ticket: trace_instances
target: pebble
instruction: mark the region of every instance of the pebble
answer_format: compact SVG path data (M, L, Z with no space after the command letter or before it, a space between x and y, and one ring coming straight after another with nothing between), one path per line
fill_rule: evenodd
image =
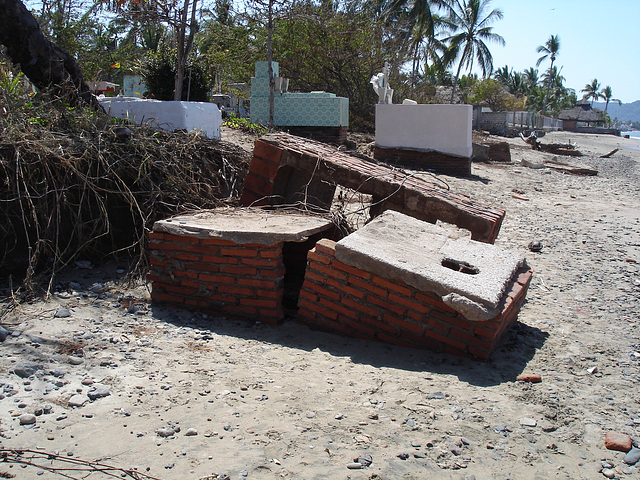
M88 397L84 396L85 395L76 394L71 397L68 402L68 406L71 407L81 407L88 401Z
M93 387L94 389L89 392L87 394L89 398L93 401L99 398L102 398L110 395L110 389L105 386L97 384L94 384Z
M355 460L355 461L366 467L370 466L373 462L373 457L369 454L364 454L360 456Z
M185 433L185 436L194 436L198 435L198 433L197 429L193 428L188 428Z
M32 363L19 363L13 370L15 374L22 378L26 378L36 374L37 371L42 370L43 366L38 364Z
M445 397L444 393L440 391L436 392L429 393L427 396L427 399L444 399Z
M173 428L169 427L163 427L156 430L156 434L159 436L164 438L172 436L175 434L175 430Z
M524 373L519 375L516 379L517 381L521 381L531 383L538 383L542 381L542 378L540 374L528 373Z
M19 416L19 421L21 425L31 425L36 423L36 416L32 414L23 414Z
M66 318L71 316L71 312L66 308L62 307L59 307L56 311L54 315L55 318Z
M627 452L632 449L632 441L629 435L611 431L606 433L605 440L605 447L610 450L614 450L618 451Z
M80 365L84 363L84 359L80 357L76 356L70 356L68 360L69 363L73 365Z
M8 330L1 326L0 327L0 342L4 342L9 335L10 333Z
M615 478L616 474L615 470L607 468L605 469L603 469L601 473L607 478L611 479Z
M537 425L537 423L535 419L527 417L526 417L519 419L519 424L523 426L530 427L536 427Z
M640 449L638 448L632 448L626 455L623 460L626 464L631 465L635 465L640 459Z
M350 469L361 469L365 467L361 464L362 463L357 462L352 462L347 464L347 468Z

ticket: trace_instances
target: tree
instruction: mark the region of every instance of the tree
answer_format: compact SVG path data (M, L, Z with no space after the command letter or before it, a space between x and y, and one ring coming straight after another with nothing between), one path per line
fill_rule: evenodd
M446 28L447 24L444 18L435 13L441 9L448 9L448 4L443 0L388 0L384 6L384 17L386 21L395 22L401 30L399 37L403 44L407 46L412 58L412 82L415 82L422 53L426 54L445 48L436 38L437 29Z
M460 57L451 95L451 104L454 100L456 87L463 66L471 68L476 60L481 69L484 78L490 75L493 69L493 60L489 49L485 42L490 41L505 45L504 39L499 35L493 32L493 27L488 26L495 21L504 18L501 9L494 9L485 15L485 11L489 8L490 0L453 0L449 16L449 20L459 31L446 39L453 57Z
M584 94L583 98L588 100L590 99L592 104L599 99L604 97L600 91L600 84L597 79L593 79L590 84L586 84L584 88L580 91L585 93Z
M560 48L560 40L558 35L551 35L545 44L537 47L536 52L542 54L538 59L536 63L537 68L540 64L548 58L551 61L549 69L549 73L553 71L554 64ZM553 82L553 76L549 76L547 83L547 90L545 95L545 99L543 103L542 112L544 114L546 110L546 106L552 82Z
M45 37L37 21L20 0L0 0L0 9L3 13L0 17L0 43L6 47L7 53L12 62L20 65L23 72L37 88L43 91L48 91L60 98L66 98L72 106L88 106L97 111L104 112L102 107L83 80L82 73L75 60L62 49L54 44Z
M605 107L604 112L606 116L608 106L611 100L618 103L618 105L622 105L622 104L621 100L613 98L612 97L612 88L609 86L605 86L602 90L600 94L600 97L605 100Z

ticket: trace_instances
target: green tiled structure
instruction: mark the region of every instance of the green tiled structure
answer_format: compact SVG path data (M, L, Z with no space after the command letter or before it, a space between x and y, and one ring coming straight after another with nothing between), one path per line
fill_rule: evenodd
M349 99L324 92L298 93L276 92L274 100L274 125L282 127L348 127L349 121ZM269 86L268 65L266 61L256 62L255 75L251 80L251 101L250 106L252 122L264 124L268 123L269 117ZM273 76L279 77L279 66L278 62L272 62Z

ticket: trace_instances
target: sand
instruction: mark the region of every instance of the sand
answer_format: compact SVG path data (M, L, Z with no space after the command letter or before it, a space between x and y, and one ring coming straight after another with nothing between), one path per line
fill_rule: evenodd
M586 156L558 160L599 170L598 176L570 175L546 168L534 169L520 165L521 160L537 163L554 156L533 151L519 139L510 139L512 164L474 163L472 178L435 177L453 190L507 209L507 214L496 244L524 255L535 270L532 285L517 322L487 363L318 333L290 321L276 327L170 309L148 303L148 284L129 288L115 263L65 271L50 299L20 305L1 320L14 333L0 345L0 449L22 448L61 455L45 465L59 467L71 459L104 463L162 479L409 479L604 478L604 474L638 479L637 469L623 464L624 453L605 449L604 435L611 430L640 440L640 181L640 153L637 141L609 136L556 133L543 137L542 142L574 142ZM0 462L0 470L24 479L61 477L35 467ZM12 372L24 363L36 365L33 378L21 378ZM520 373L539 373L543 381L534 384L515 381ZM372 465L361 469L348 468L355 458L370 454ZM20 415L44 412L30 425L20 425ZM87 397L97 383L107 395L92 401ZM526 247L534 240L543 243L537 254ZM608 159L597 158L619 145L621 150ZM71 397L87 402L81 407L69 407ZM226 130L222 139L236 140L239 136ZM79 365L73 352L81 348L84 354ZM101 473L87 478L107 478Z

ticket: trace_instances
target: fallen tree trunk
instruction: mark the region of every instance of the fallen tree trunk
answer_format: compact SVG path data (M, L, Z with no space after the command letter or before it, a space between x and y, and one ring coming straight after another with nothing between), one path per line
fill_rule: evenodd
M535 150L557 155L572 156L584 156L581 152L576 149L575 145L571 144L561 144L557 143L549 144L545 144L538 142L536 137L533 135L526 137L520 134L521 138Z
M74 59L62 49L54 44L45 37L37 21L20 0L0 0L0 44L4 45L12 62L19 64L22 71L39 90L49 92L57 97L66 99L70 105L78 107L85 106L99 112L104 112L104 110L82 78L81 70Z

